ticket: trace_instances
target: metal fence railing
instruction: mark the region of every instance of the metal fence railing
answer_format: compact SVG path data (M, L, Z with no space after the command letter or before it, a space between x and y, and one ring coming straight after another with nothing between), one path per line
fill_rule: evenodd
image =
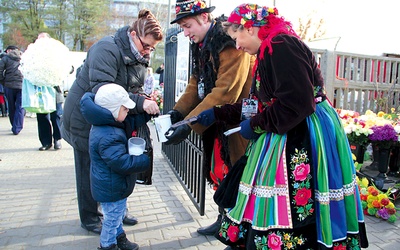
M204 215L205 207L205 194L206 182L203 175L202 164L203 160L201 136L197 135L193 131L188 138L183 142L177 145L173 145L167 146L163 144L162 149L164 155L168 160L176 175L185 189L188 195L201 215ZM175 104L175 99L176 87L175 83L176 79L177 47L177 36L181 29L176 28L169 30L166 39L165 53L166 55L165 61L164 78L164 110L169 111Z

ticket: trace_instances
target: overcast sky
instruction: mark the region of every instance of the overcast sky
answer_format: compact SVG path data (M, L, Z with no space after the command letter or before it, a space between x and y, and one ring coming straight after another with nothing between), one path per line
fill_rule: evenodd
M316 19L321 18L325 19L326 32L325 36L326 40L310 43L310 47L326 48L333 51L337 42L337 51L374 55L380 55L383 53L395 53L400 54L400 1L396 0L302 0L250 0L245 3L253 3L270 6L275 2L280 14L290 21L296 26L299 17L306 18L311 12ZM243 0L211 0L211 5L217 7L213 13L216 16L223 14L228 15L236 6L246 2Z

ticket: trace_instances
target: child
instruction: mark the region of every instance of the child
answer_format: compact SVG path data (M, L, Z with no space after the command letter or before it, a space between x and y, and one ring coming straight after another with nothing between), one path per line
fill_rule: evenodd
M115 84L106 84L99 88L96 95L92 93L86 93L81 100L81 111L88 123L93 124L89 136L89 149L91 164L90 170L91 190L94 199L100 203L103 213L103 224L100 237L100 247L97 249L118 250L116 249L128 250L139 249L138 245L129 241L122 227L123 218L126 208L126 202L127 198L133 191L137 175L135 175L148 169L150 165L149 157L143 154L138 156L129 155L127 145L127 136L125 132L125 125L124 121L129 109L135 108L135 103L130 99L128 94L122 86Z

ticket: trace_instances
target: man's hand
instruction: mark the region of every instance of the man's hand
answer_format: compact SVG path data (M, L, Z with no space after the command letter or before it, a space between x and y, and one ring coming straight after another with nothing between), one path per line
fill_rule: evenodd
M165 134L165 136L168 140L168 141L164 143L167 145L171 145L171 144L175 145L178 144L187 138L187 137L191 132L192 129L191 129L189 125L185 124L174 128L171 127Z
M153 115L159 114L160 112L159 108L156 102L151 100L145 99L143 104L143 108L146 113Z

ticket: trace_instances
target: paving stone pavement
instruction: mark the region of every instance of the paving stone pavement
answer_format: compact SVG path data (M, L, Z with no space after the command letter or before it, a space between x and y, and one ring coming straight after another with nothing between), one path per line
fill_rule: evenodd
M56 151L52 149L45 151L39 151L40 144L37 134L37 127L36 118L25 117L24 130L16 136L11 133L11 128L8 119L0 117L0 249L8 250L55 249L96 249L99 244L99 236L88 232L80 227L77 205L73 153L72 149L66 142L62 142L63 149ZM129 239L139 244L141 250L176 249L205 249L212 250L222 249L226 247L213 237L205 237L197 234L196 229L214 222L217 215L217 208L212 201L212 189L207 190L206 215L200 216L177 179L161 152L159 143L154 139L155 147L153 185L149 186L137 185L133 193L128 199L129 211L139 219L139 223L134 226L123 226ZM366 221L370 245L369 249L388 249L398 250L400 246L400 221L392 224L373 217L367 216ZM154 136L154 126L150 123L151 128Z

